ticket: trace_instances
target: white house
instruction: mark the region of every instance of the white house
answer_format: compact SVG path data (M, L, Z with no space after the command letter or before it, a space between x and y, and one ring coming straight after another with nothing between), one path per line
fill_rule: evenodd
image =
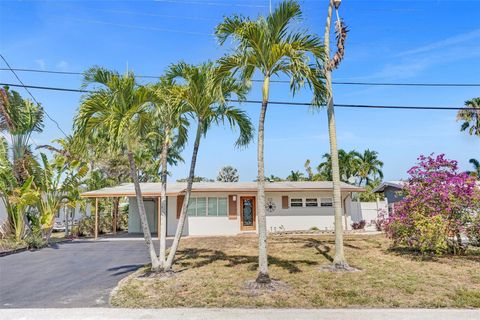
M193 183L191 200L188 209L188 216L184 230L184 235L232 235L257 232L257 215L258 207L256 182L239 182L235 183L213 182ZM266 200L267 228L270 232L279 231L306 230L313 228L324 230L333 230L334 226L333 195L333 182L320 181L318 182L265 182ZM119 186L82 193L82 198L104 198L127 197L129 201L129 209L128 232L133 233L141 232L140 222L133 184L123 184ZM185 195L186 183L169 183L167 191L167 236L174 236L178 221ZM141 188L144 199L150 230L156 233L159 229L160 183L142 183ZM351 192L362 192L363 188L341 183L342 207L344 218L344 225L349 229L351 222Z

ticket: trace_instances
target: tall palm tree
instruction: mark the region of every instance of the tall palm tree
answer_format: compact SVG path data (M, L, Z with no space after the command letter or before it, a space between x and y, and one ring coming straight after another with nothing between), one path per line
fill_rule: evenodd
M357 174L359 178L359 185L363 185L362 184L364 180L366 185L369 185L372 180L376 180L378 178L383 178L383 171L382 173L383 162L378 159L378 152L372 150L366 149L363 154L358 154L357 156L359 161L358 166L358 170Z
M457 121L463 121L461 127L461 131L468 131L470 135L476 135L480 137L480 97L474 98L465 102L465 109L459 110L457 117Z
M290 88L293 95L306 84L313 90L314 96L312 104L318 106L325 101L326 91L322 81L323 77L322 61L324 57L324 50L319 37L303 32L298 32L294 30L292 25L301 18L302 13L299 4L294 1L288 0L280 3L276 9L267 17L259 17L256 21L240 16L227 17L216 29L216 35L222 46L231 37L236 43L236 47L232 53L220 59L221 70L239 72L241 78L248 81L257 70L263 75L262 100L259 119L257 160L258 164L258 216L259 238L259 273L256 281L260 284L265 284L271 282L268 271L267 238L265 207L264 141L264 126L269 97L270 83L271 77L286 75L290 78Z
M166 194L167 186L168 160L172 152L183 148L187 140L187 130L188 122L185 115L188 110L182 98L184 88L174 83L172 79L161 78L159 82L152 87L154 98L153 102L155 106L155 118L161 124L159 130L160 140L162 144L160 160L161 164L161 195L160 234L160 243L159 250L160 268L163 270L166 260L166 236L167 198Z
M148 248L153 271L159 271L160 264L154 248L148 224L134 156L134 152L142 143L147 134L151 132L151 122L152 116L151 103L151 91L137 84L133 73L128 73L124 75L99 67L93 67L84 74L84 86L94 86L94 91L83 97L78 113L75 118L74 124L77 135L86 138L90 135L96 135L100 132L108 133L109 147L117 152L126 151L130 167L130 172L134 185L139 214L146 244Z
M469 163L471 163L474 169L472 170L474 171L467 171L467 173L473 176L475 176L479 178L480 180L480 161L472 158L472 159L469 160Z
M339 171L340 181L346 182L350 182L358 176L358 172L360 164L360 154L354 150L347 152L342 149L338 149L338 155ZM332 172L332 158L330 153L326 153L321 157L325 160L320 163L317 168L320 174L324 180L333 181Z
M228 105L226 101L234 95L240 100L244 100L247 88L228 73L220 71L213 63L209 62L196 66L181 62L170 66L166 74L167 79L178 80L185 84L181 97L191 116L195 121L197 125L187 185L186 192L175 235L164 269L170 272L178 248L186 219L187 207L190 199L196 164L201 139L213 124L220 124L227 121L232 128L239 127L239 137L236 142L236 146L246 146L252 139L254 130L249 118L244 111Z
M10 135L11 141L11 147L13 155L13 169L15 177L20 184L23 184L30 175L29 168L32 163L32 154L30 146L31 133L43 131L43 117L44 115L43 108L27 99L23 99L18 92L2 88L0 95L0 132L5 131Z
M289 181L301 181L305 180L304 174L301 172L297 170L298 171L294 171L292 170L289 176L287 176L286 180Z

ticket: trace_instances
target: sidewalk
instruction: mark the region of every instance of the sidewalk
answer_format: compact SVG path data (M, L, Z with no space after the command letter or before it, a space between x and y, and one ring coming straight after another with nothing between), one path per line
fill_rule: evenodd
M456 309L186 309L130 309L96 308L73 309L66 308L64 309L0 309L0 320L50 320L54 319L71 320L92 320L97 319L120 320L144 320L148 319L169 320L236 320L244 319L253 320L278 320L282 319L301 320L312 319L317 320L321 319L336 320L442 320L480 320L480 310Z

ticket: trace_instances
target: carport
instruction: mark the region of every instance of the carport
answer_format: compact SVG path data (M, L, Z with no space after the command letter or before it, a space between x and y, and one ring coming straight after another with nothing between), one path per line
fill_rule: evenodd
M94 239L98 239L99 227L99 220L100 216L99 211L99 199L110 199L113 203L113 215L112 228L114 235L116 232L116 228L118 216L118 204L121 198L130 198L136 196L132 189L128 187L131 184L124 184L114 187L104 188L97 190L82 193L81 197L85 199L95 200L94 210ZM145 183L147 184L142 184L142 196L145 201L145 199L154 200L157 207L157 237L160 238L160 227L161 197L160 190L153 184Z

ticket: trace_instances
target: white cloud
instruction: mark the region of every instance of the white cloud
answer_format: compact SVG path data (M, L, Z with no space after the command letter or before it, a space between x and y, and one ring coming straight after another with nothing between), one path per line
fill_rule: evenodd
M46 63L44 59L36 59L35 61L41 70L45 70L46 68Z
M63 60L59 61L56 65L56 68L62 70L60 71L65 71L67 70L69 65L67 61Z
M404 56L417 54L424 53L434 50L452 46L455 45L480 38L480 29L476 29L469 32L446 38L442 40L435 42L413 49L399 53L398 56Z

